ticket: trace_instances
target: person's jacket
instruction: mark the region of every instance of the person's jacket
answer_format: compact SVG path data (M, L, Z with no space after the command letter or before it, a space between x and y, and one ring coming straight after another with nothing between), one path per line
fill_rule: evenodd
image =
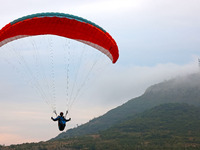
M67 124L65 123L71 119L68 119L68 120L63 117L59 116L58 117L54 119L53 117L52 119L53 121L57 121L58 119L59 123L60 124L64 124L62 125Z

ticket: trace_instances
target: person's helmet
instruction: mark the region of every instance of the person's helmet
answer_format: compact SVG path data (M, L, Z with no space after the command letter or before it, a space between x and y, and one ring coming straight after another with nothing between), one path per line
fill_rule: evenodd
M63 116L63 112L60 112L60 116Z

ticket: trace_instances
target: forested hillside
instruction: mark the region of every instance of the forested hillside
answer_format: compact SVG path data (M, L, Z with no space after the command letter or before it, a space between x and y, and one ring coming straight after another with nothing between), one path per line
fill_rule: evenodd
M130 100L126 103L112 110L111 110L102 116L99 117L92 120L87 123L80 126L76 128L66 131L66 133L62 133L55 139L70 137L81 136L79 135L95 134L106 129L107 129L117 123L123 122L124 121L132 117L136 114L140 113L144 111L152 108L161 104L170 103L185 103L197 106L200 106L200 75L198 72L197 74L193 74L186 76L181 76L168 81L165 81L161 83L152 86L148 88L147 89L144 94L139 97Z
M106 130L102 131L97 134L88 135L74 138L61 139L53 141L36 143L18 145L14 145L9 147L0 147L3 150L27 150L25 149L34 150L58 150L62 149L77 150L81 149L96 150L108 149L111 150L132 150L136 149L145 150L153 150L157 149L162 150L166 150L199 149L200 147L200 107L197 107L186 104L173 103L169 103L158 106L139 114L122 123L116 124L112 127Z

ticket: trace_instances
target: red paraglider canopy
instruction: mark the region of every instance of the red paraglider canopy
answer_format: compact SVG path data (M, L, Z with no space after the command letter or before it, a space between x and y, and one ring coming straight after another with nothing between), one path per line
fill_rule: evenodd
M118 47L115 41L110 35L110 34L103 29L99 26L90 21L87 20L80 17L75 16L67 14L59 13L39 13L20 18L8 24L0 30L0 47L9 42L18 39L29 36L31 36L49 34L56 35L77 40L84 43L89 45L99 50L108 56L112 61L114 63L116 62L119 56Z

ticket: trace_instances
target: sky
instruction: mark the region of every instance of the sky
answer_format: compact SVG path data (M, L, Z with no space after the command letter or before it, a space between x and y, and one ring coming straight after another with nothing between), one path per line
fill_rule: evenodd
M78 0L74 1L64 0L55 1L51 0L10 0L4 1L0 0L0 28L12 21L20 17L36 13L45 12L59 12L76 15L87 19L97 24L105 29L115 40L119 49L119 59L115 65L106 61L101 71L95 70L96 74L91 79L82 94L76 101L72 102L72 106L69 116L73 119L67 125L67 129L76 127L94 118L104 114L108 111L122 104L135 97L142 95L149 86L182 75L194 73L199 71L198 60L200 56L200 0L115 0ZM51 139L61 133L57 128L57 123L51 121L52 111L45 101L41 97L41 93L37 93L32 84L23 81L22 79L26 74L24 69L16 71L19 67L19 62L12 53L9 60L2 55L0 58L0 67L1 71L0 78L0 112L1 116L0 127L0 145L20 144L20 143L44 141ZM12 42L10 47L15 47L19 48L20 41L24 48L28 45L24 44L26 40ZM56 84L59 85L63 76L59 72L54 76ZM62 97L61 92L56 94L58 99L54 102L59 106L64 104L58 100ZM0 47L0 53L8 54L4 51L10 48L9 47ZM50 40L58 40L63 43L63 39L51 37ZM54 53L58 64L61 56ZM71 40L70 49L74 49L73 44L78 45ZM28 42L38 42L37 39L33 39ZM26 52L27 60L29 58L30 53ZM48 44L46 48L51 49ZM43 43L40 49L44 48ZM56 91L60 91L61 88Z

